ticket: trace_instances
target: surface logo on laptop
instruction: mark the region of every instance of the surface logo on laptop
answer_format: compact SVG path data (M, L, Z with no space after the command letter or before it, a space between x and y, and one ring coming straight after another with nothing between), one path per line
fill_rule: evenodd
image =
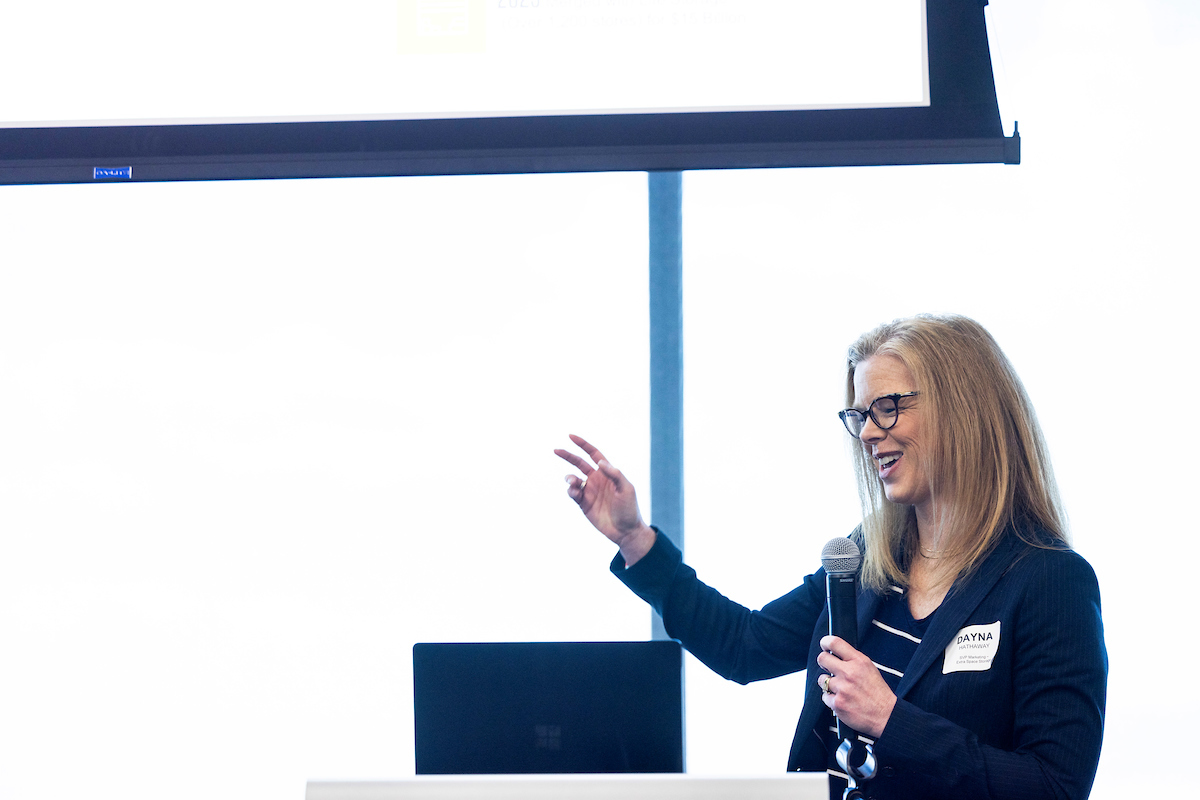
M559 725L535 725L535 748L542 750L558 751L562 749L562 727Z

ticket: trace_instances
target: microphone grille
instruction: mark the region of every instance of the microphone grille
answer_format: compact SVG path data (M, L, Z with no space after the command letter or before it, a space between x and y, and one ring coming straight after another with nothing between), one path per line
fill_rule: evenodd
M848 538L840 537L831 540L823 547L821 557L822 564L827 573L853 573L857 572L861 563L861 553L855 542Z

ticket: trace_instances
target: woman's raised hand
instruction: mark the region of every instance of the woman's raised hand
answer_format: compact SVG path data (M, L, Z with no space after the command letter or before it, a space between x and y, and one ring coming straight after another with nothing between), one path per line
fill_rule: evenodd
M581 437L571 434L570 439L587 454L591 462L567 450L555 449L554 453L583 472L583 478L573 474L567 475L568 495L579 505L589 522L619 547L628 567L645 555L654 543L657 534L641 519L634 488L618 469L610 464L599 450Z

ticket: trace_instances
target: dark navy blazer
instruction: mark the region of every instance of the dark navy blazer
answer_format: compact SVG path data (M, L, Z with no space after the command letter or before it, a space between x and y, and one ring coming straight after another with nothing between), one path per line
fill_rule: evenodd
M1089 564L1073 551L1032 548L1010 533L967 581L953 587L935 614L897 689L898 701L882 735L874 742L881 773L863 787L869 796L878 798L1056 800L1082 800L1088 796L1096 771L1102 736L1107 670L1097 579ZM788 764L789 770L824 771L829 757L815 731L829 727L831 718L817 687L819 639L828 632L824 569L807 577L801 586L758 611L747 610L700 581L667 537L660 534L653 550L627 570L618 554L611 567L614 573L661 614L667 632L716 673L742 684L808 669L805 698ZM943 672L944 652L964 627L999 624L999 640L988 670ZM859 636L861 642L881 598L872 592L859 592Z

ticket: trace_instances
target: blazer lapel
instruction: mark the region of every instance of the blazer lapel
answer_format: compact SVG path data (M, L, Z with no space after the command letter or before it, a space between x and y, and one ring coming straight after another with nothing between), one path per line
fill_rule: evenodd
M937 611L929 628L915 652L897 688L897 697L903 698L914 685L942 655L946 647L1012 563L1017 540L1015 536L1006 536L965 585L955 584Z

